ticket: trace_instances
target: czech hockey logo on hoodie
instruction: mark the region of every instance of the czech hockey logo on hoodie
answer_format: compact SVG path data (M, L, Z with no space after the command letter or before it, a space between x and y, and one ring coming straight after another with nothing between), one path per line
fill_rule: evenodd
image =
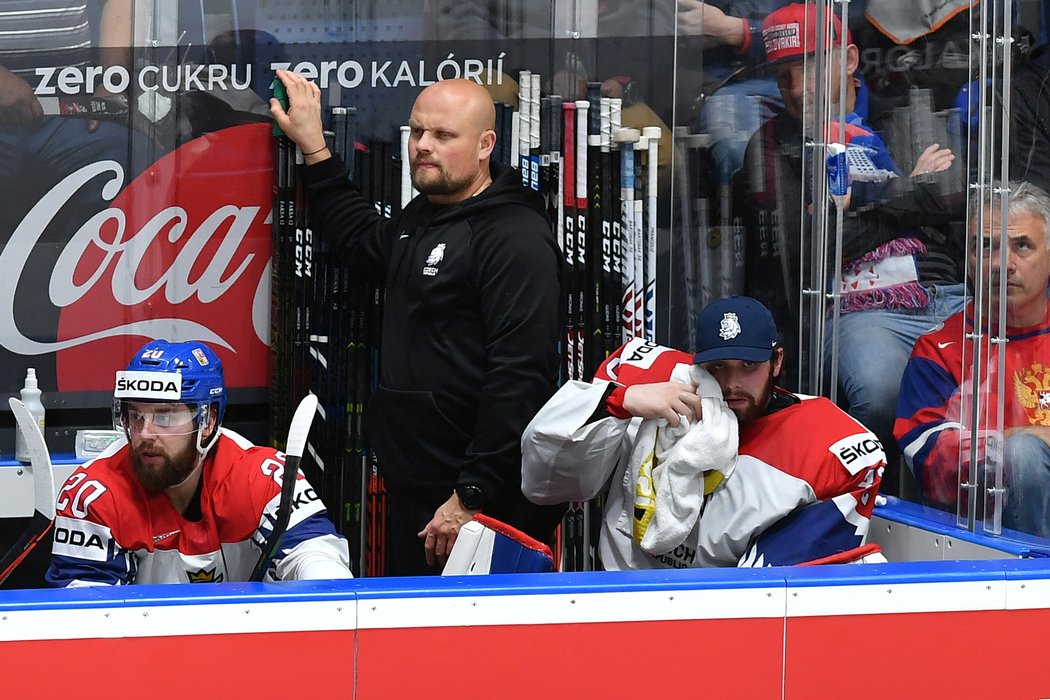
M446 245L445 243L439 243L430 253L425 262L425 266L422 273L426 276L435 276L439 270L436 266L443 258Z

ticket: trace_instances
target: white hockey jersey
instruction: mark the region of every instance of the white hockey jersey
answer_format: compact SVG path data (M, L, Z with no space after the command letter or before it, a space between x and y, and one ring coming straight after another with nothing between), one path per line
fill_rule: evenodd
M607 360L594 383L567 382L536 416L523 434L523 491L529 499L541 504L590 499L602 493L606 496L598 553L605 569L675 568L730 566L788 565L816 560L856 548L863 543L884 465L885 455L876 437L830 401L820 397L797 396L798 402L740 425L738 455L733 472L705 496L700 517L681 545L663 555L651 555L616 525L631 517L634 503L626 500L624 482L634 470L629 463L642 418L600 417L610 384L666 382L674 365L693 362L690 355L647 343L642 354L630 343Z

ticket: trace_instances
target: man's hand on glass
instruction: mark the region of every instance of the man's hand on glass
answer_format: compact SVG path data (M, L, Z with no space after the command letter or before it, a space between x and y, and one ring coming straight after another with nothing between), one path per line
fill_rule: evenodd
M680 34L702 36L704 48L725 45L738 48L744 45L746 26L745 22L740 18L727 15L721 9L699 0L678 0L678 26Z

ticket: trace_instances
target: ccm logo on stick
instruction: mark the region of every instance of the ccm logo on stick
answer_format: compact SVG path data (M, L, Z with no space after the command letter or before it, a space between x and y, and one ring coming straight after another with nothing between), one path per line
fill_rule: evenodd
M875 466L883 461L885 457L882 445L878 439L871 433L848 436L833 444L829 449L839 460L842 464L851 474L855 475L863 469Z

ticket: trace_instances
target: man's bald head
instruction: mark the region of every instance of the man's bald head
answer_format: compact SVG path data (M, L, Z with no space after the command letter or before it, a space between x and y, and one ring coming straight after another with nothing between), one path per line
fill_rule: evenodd
M470 80L457 79L437 82L423 90L415 101L409 121L411 129L409 149L413 185L434 203L447 204L467 199L480 191L490 183L489 162L495 141L495 109L491 96L482 86Z
M437 82L424 89L417 97L415 105L419 105L421 101L428 103L432 100L436 103L453 105L461 114L462 118L480 133L485 130L495 130L495 108L493 100L489 92L479 84L471 80L463 79L451 79Z

